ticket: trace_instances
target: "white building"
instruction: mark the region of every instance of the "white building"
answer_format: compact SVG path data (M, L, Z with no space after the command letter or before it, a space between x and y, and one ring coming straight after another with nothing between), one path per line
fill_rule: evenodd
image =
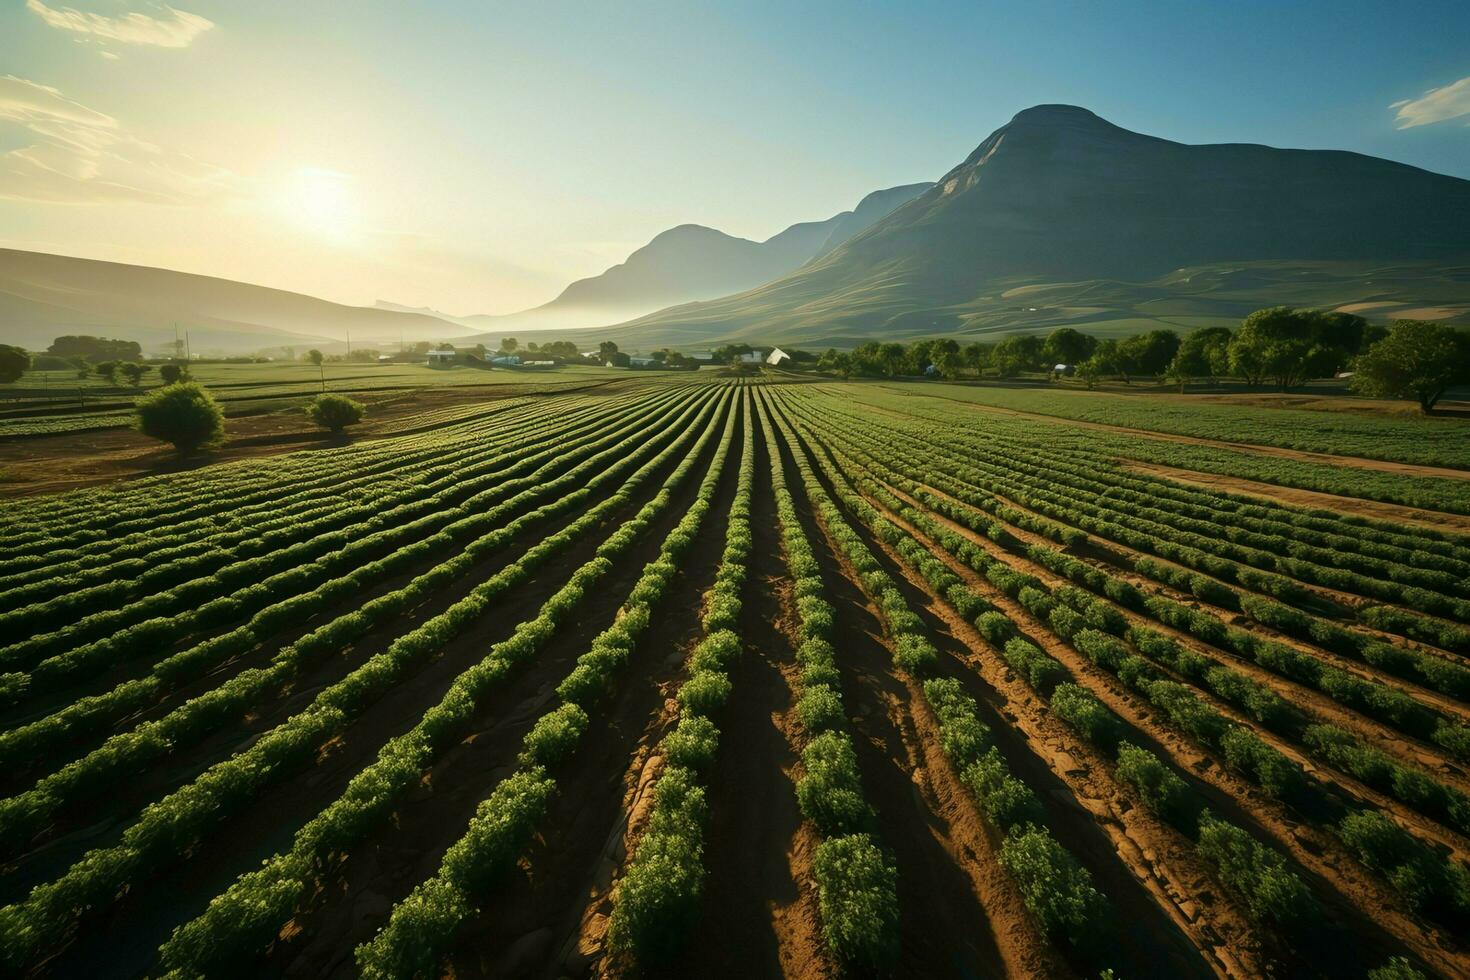
M792 357L779 348L773 348L765 359L765 362L773 366L778 366L786 361L790 361Z
M448 367L454 364L458 356L457 352L453 350L430 350L427 355L427 365L431 367Z

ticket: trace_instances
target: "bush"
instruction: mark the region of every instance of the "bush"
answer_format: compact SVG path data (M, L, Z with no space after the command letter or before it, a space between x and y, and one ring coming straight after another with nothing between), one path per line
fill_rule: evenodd
M1118 747L1117 777L1137 792L1148 810L1191 836L1195 833L1200 806L1197 798L1184 781L1151 752L1125 742Z
M1044 696L1050 695L1057 685L1066 679L1069 675L1065 667L1033 644L1021 637L1013 637L1004 644L1002 652L1005 660L1033 689Z
M1004 614L994 611L982 613L975 621L976 630L991 644L998 647L1003 646L1009 638L1015 635L1015 629L1011 622Z
M1444 858L1378 811L1361 810L1349 814L1340 821L1337 831L1343 840L1371 868L1386 876L1412 907L1435 917L1454 921L1470 914L1470 872L1452 859Z
M348 426L360 422L365 415L366 407L358 401L336 394L324 393L315 397L306 407L306 414L316 424L338 435Z
M705 770L713 763L718 747L719 731L709 718L698 716L683 716L673 731L663 739L663 751L667 762L671 765L694 770Z
M931 671L938 659L937 651L925 638L912 633L904 633L898 637L893 661L900 669L914 677L921 678Z
M1075 729L1088 741L1108 751L1114 750L1121 739L1123 728L1121 720L1100 702L1092 692L1074 683L1069 682L1058 685L1053 694L1050 706L1052 712Z
M894 963L898 955L898 907L896 889L896 870L873 840L866 834L852 834L826 840L815 851L813 866L825 938L834 955L843 963L865 970L881 971Z
M1382 966L1369 970L1367 975L1369 980L1428 980L1427 975L1416 968L1406 957L1395 956Z
M798 804L804 816L814 822L825 838L864 829L871 818L871 810L863 797L855 752L849 738L840 732L826 732L811 740L801 755L805 773L797 784Z
M1043 932L1050 938L1081 947L1088 946L1102 936L1106 902L1092 885L1090 875L1045 829L1028 824L1011 833L1002 844L1000 862L1016 880L1027 908L1037 919Z
M658 781L650 827L640 840L628 870L614 893L614 908L608 936L612 949L633 953L640 961L655 962L674 953L696 917L703 882L702 835L708 809L704 789L695 783L688 770L677 766L667 769Z
M145 435L173 444L183 457L198 450L218 445L224 439L224 413L209 392L197 383L185 382L163 387L137 400L134 427Z
M1221 820L1206 809L1200 819L1199 851L1216 866L1223 883L1243 897L1251 914L1257 918L1289 927L1307 923L1316 918L1318 908L1310 892L1277 852L1257 841L1241 828Z
M825 686L806 687L797 706L798 717L803 727L809 732L815 734L826 731L840 729L846 720L842 700L832 688Z
M714 671L703 671L689 678L679 689L677 697L685 712L697 715L709 715L721 708L729 696L732 684L727 675Z
M1305 787L1305 777L1300 767L1246 728L1237 726L1229 729L1220 739L1220 746L1228 762L1260 785L1273 797L1286 800L1296 797Z
M588 724L588 716L582 708L575 704L568 703L541 717L524 739L524 747L519 760L522 765L550 767L562 761L571 754Z
M1029 823L1042 823L1044 812L1039 799L1030 787L1009 773L998 749L991 747L985 754L962 771L961 779L976 797L989 820L1003 833L1016 826Z

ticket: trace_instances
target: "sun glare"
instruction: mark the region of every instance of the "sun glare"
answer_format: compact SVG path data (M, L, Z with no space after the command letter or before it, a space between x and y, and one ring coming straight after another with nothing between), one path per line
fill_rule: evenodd
M345 238L351 230L355 215L350 179L347 175L334 171L317 168L304 168L296 173L286 200L294 220L316 233L335 238Z

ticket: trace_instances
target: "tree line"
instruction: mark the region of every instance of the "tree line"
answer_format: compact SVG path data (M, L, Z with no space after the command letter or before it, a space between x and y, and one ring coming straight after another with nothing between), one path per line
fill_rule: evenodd
M1451 386L1470 382L1470 332L1429 321L1400 319L1385 327L1348 313L1276 307L1251 312L1237 328L1209 327L1184 334L1160 328L1124 338L1100 338L1066 326L1045 335L1012 335L994 343L931 339L909 343L869 342L845 353L830 348L816 359L817 370L847 376L890 377L932 374L951 380L990 376L1006 379L1040 371L1053 376L1073 376L1091 388L1106 378L1128 383L1142 377L1162 379L1183 389L1192 381L1234 378L1252 385L1272 384L1283 392L1310 380L1346 374L1353 390L1366 396L1415 399L1427 414Z

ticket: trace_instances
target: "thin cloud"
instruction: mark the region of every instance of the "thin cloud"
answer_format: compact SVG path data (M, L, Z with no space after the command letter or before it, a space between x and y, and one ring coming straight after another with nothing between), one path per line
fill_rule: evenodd
M213 28L213 22L201 16L164 5L160 11L166 15L158 17L135 11L115 17L78 10L72 7L52 8L40 0L27 0L26 6L51 27L97 38L128 44L175 48L187 47L201 34Z
M1431 124L1470 115L1470 76L1442 87L1431 89L1417 99L1403 100L1392 104L1389 108L1397 110L1396 119L1399 130Z
M118 120L67 97L59 89L5 74L0 77L0 128L15 127L29 136L29 144L0 155L0 198L71 204L117 203L121 202L184 205L239 193L241 180L232 173L179 152L168 150L129 134Z

